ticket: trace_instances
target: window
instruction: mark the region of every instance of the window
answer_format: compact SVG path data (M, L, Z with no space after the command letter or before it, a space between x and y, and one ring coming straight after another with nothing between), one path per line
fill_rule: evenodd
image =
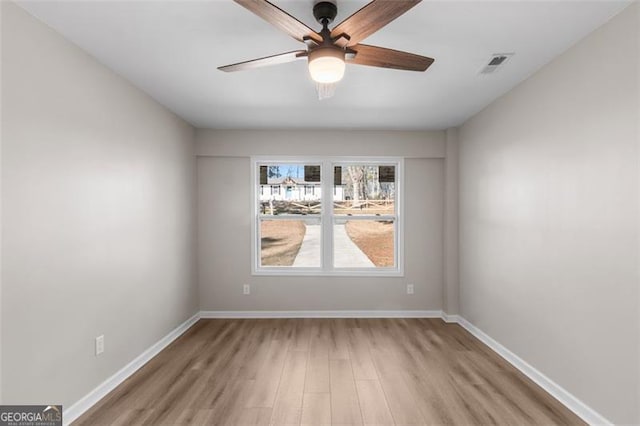
M298 275L372 275L401 276L403 272L402 245L401 187L403 161L397 158L318 158L294 159L286 158L256 158L252 160L252 174L254 182L253 274ZM261 191L264 186L272 191Z

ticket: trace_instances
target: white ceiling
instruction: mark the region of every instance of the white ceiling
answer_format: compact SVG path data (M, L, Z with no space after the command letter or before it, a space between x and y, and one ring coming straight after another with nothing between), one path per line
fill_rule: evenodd
M350 65L333 98L318 101L304 61L236 73L224 73L215 69L222 65L298 49L304 46L230 0L198 1L48 1L21 1L20 5L195 126L206 128L356 128L379 129L442 129L460 124L622 10L630 2L612 1L424 1L363 42L433 57L436 61L426 73L418 73ZM315 29L319 29L312 15L313 0L273 0L276 4ZM493 53L516 52L503 69L491 75L478 74ZM338 0L338 22L366 4L367 0Z

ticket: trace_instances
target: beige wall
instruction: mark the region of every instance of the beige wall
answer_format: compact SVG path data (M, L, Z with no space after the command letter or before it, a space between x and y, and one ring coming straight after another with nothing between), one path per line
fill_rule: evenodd
M463 125L460 131L460 249L461 311L465 318L610 420L620 424L640 423L638 385L640 356L639 349L638 245L639 187L638 146L638 7L636 3Z
M276 131L257 132L249 131L198 131L198 214L198 272L200 309L208 310L442 310L443 264L443 237L444 167L444 136L442 132L320 132ZM250 154L290 155L392 155L409 157L405 163L405 278L311 277L271 277L251 275L251 243ZM241 294L244 283L252 284L252 294L248 296ZM406 294L406 283L415 284L415 295ZM435 158L417 158L430 155Z
M413 131L311 130L222 130L200 129L196 132L196 150L198 156L228 156L289 155L397 156L409 158L444 158L446 153L445 132L439 131Z
M2 1L2 194L3 198L2 283L3 395L5 403L62 403L67 408L197 311L196 291L193 273L194 177L193 128L12 3ZM94 356L94 337L105 334L106 352L99 357Z

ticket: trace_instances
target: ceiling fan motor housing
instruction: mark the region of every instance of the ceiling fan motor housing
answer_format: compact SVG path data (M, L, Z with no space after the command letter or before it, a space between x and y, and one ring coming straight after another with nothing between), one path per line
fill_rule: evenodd
M345 56L345 51L339 47L331 46L323 46L310 50L308 54L308 58L310 62L318 58L325 57L332 57L340 59L344 62Z
M327 24L332 23L335 18L337 14L337 7L334 3L327 1L320 1L314 5L313 10L314 16L319 23L324 25L326 21Z

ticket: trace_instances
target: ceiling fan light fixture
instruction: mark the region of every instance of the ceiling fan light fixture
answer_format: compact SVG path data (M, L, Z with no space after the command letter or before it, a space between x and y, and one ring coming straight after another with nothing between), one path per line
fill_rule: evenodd
M311 77L316 83L335 83L339 81L343 78L346 66L345 63L345 52L341 49L333 47L320 47L309 52L308 58L308 66Z

